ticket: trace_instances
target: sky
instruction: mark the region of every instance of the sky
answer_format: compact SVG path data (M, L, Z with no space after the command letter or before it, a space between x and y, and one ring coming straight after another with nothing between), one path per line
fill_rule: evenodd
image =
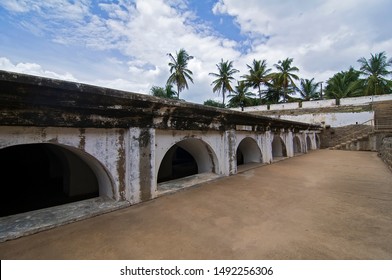
M189 89L180 92L180 98L190 102L201 103L208 99L221 100L217 93L213 93L211 84L214 79L209 73L217 71L216 64L223 60L233 61L234 67L240 71L235 77L239 81L247 72L247 66L252 64L253 59L261 60L266 59L269 69L275 70L274 64L287 58L294 58L293 65L299 67L299 77L325 82L336 73L350 67L359 68L358 59L362 57L368 58L373 54L385 51L388 58L392 58L392 0L281 0L277 1L259 0L106 0L0 0L0 69L10 71L84 83L134 92L148 94L152 86L164 86L170 74L168 53L174 54L182 48L195 58L189 61L188 67L193 73L194 84L189 83Z

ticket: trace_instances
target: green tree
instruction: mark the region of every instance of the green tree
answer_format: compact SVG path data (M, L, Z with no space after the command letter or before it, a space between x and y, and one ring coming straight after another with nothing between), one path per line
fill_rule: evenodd
M275 104L279 103L280 99L283 94L282 86L281 85L278 81L278 77L275 75L273 75L271 80L267 82L266 83L267 89L265 90L265 94L263 100L262 99L262 104Z
M184 49L180 49L179 52L176 52L176 56L174 56L170 53L168 54L171 60L168 64L170 68L170 72L171 74L167 80L167 84L171 85L172 84L176 84L177 88L177 97L179 100L180 93L183 89L188 88L188 84L187 79L193 83L192 77L193 73L187 68L189 60L193 59L193 56L190 56Z
M249 87L251 87L258 90L258 94L261 101L262 95L261 86L266 84L271 78L269 74L271 70L271 69L267 68L267 65L266 60L262 60L262 61L254 59L252 65L247 65L248 70L249 72L250 73L242 76L245 80Z
M171 84L167 84L165 87L165 88L157 86L153 86L150 90L151 94L156 97L171 99L177 99L177 93L173 90L173 86Z
M295 74L292 72L297 72L300 70L296 67L291 65L293 61L293 58L286 58L286 59L282 61L278 61L278 64L274 64L274 65L277 69L279 72L275 73L274 75L276 79L275 83L281 87L282 87L283 91L282 90L283 96L283 102L286 102L287 98L290 93L293 93L296 86L294 82L294 80L298 80L300 78Z
M234 94L227 96L232 98L229 100L228 107L234 108L232 107L247 106L251 106L253 103L252 97L256 95L251 92L248 91L248 86L246 82L244 81L239 81L236 86L235 89Z
M224 108L223 104L219 102L209 99L205 101L204 102L203 104L207 106L217 107L220 108Z
M386 78L388 75L392 74L392 71L389 71L388 68L392 67L392 59L387 59L385 52L381 52L376 54L375 55L371 54L371 58L367 60L363 57L358 60L360 64L360 72L365 78L363 79L364 83L364 95L374 95L387 94L392 92L391 87L391 81Z
M217 78L217 79L213 81L211 85L213 85L213 93L218 92L218 95L221 91L223 98L223 106L225 106L225 95L227 91L230 95L230 93L233 92L233 87L232 89L231 82L236 79L234 79L233 75L238 72L239 72L237 69L233 68L233 61L223 61L223 59L222 58L220 63L216 65L218 69L218 73L210 73L208 74Z
M327 81L327 85L325 89L325 94L327 98L334 98L338 100L342 98L359 96L363 94L363 82L359 79L360 73L359 71L355 70L351 67L348 71L342 71L336 74L331 78Z
M312 80L306 79L301 79L300 81L300 85L297 89L301 97L301 99L305 101L316 100L320 98L320 92L318 91L320 84L319 82L317 83L314 82L314 78L310 79Z

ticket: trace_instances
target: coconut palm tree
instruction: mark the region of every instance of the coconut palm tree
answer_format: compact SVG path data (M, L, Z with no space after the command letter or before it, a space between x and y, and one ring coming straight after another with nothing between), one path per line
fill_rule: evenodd
M287 98L290 93L294 92L294 88L296 87L294 80L298 80L300 78L295 74L291 72L297 72L300 70L296 67L291 65L292 61L293 63L293 58L286 58L286 59L282 61L278 61L278 64L273 65L277 68L278 72L273 75L276 77L276 82L282 87L283 91L283 102L286 102Z
M274 74L271 79L270 81L266 82L267 89L265 91L265 95L261 103L264 104L275 104L279 103L280 98L283 94L282 88L280 84L278 82L278 77Z
M269 74L271 70L271 69L267 68L267 65L266 60L262 60L262 61L254 59L252 64L251 66L247 64L248 69L250 74L244 75L241 77L245 79L245 80L249 87L253 87L254 89L258 89L258 93L261 102L262 96L261 86L266 84L271 78Z
M385 52L381 52L376 54L375 55L371 54L371 58L367 60L363 57L357 61L361 64L360 71L364 78L365 85L364 94L367 95L375 95L391 93L391 81L385 78L392 73L392 72L387 69L392 66L392 59L387 59Z
M226 92L230 92L229 93L233 92L233 87L232 89L231 82L236 79L232 76L236 73L239 72L237 69L233 68L233 61L224 61L221 58L221 62L217 64L216 65L218 69L218 73L210 73L208 74L217 78L217 79L213 81L211 85L213 85L213 93L218 92L218 95L221 91L222 92L223 100L223 107L225 104L225 96Z
M184 49L180 49L179 52L176 52L176 56L174 56L170 53L168 54L171 60L168 64L170 68L170 72L171 74L167 80L167 84L171 85L172 84L176 84L177 88L177 97L179 100L180 91L186 88L188 89L188 84L187 79L193 83L192 77L193 73L187 68L189 60L193 59L193 56L190 56Z
M253 104L253 100L251 99L256 95L251 92L248 91L248 84L244 81L240 81L236 83L238 84L235 88L234 94L229 95L227 96L232 98L229 100L228 107L233 107L246 106L250 106Z
M331 78L327 81L327 85L325 90L325 94L327 98L334 98L338 100L342 98L360 96L363 92L363 82L359 78L360 72L355 70L351 67L348 71L343 71L336 74Z
M167 84L165 87L165 88L157 86L153 86L150 90L151 94L156 97L171 99L177 99L177 93L173 90L173 86L171 84Z
M301 97L301 99L305 101L316 100L320 98L320 93L318 90L320 83L321 82L316 83L314 82L314 78L310 79L312 80L306 79L301 79L299 88L297 89Z

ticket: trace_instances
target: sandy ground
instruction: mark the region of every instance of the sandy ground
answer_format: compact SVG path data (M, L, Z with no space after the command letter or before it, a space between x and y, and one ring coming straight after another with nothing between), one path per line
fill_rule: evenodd
M321 150L248 171L159 198L152 201L15 240L0 243L0 259L6 259L392 259L392 173L378 157L376 153Z

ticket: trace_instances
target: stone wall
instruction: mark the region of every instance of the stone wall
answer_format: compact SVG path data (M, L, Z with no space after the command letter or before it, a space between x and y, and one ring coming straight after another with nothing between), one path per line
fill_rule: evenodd
M321 108L327 108L345 106L351 106L368 105L375 102L392 101L392 95L376 95L374 96L363 96L359 97L343 98L338 101L334 99L319 100L313 101L307 101L287 103L276 104L255 106L249 107L245 107L244 110L248 112L266 111L283 110L296 109ZM241 111L241 108L237 108L233 110Z
M383 138L380 150L379 151L379 155L388 166L392 169L392 134L390 134Z

